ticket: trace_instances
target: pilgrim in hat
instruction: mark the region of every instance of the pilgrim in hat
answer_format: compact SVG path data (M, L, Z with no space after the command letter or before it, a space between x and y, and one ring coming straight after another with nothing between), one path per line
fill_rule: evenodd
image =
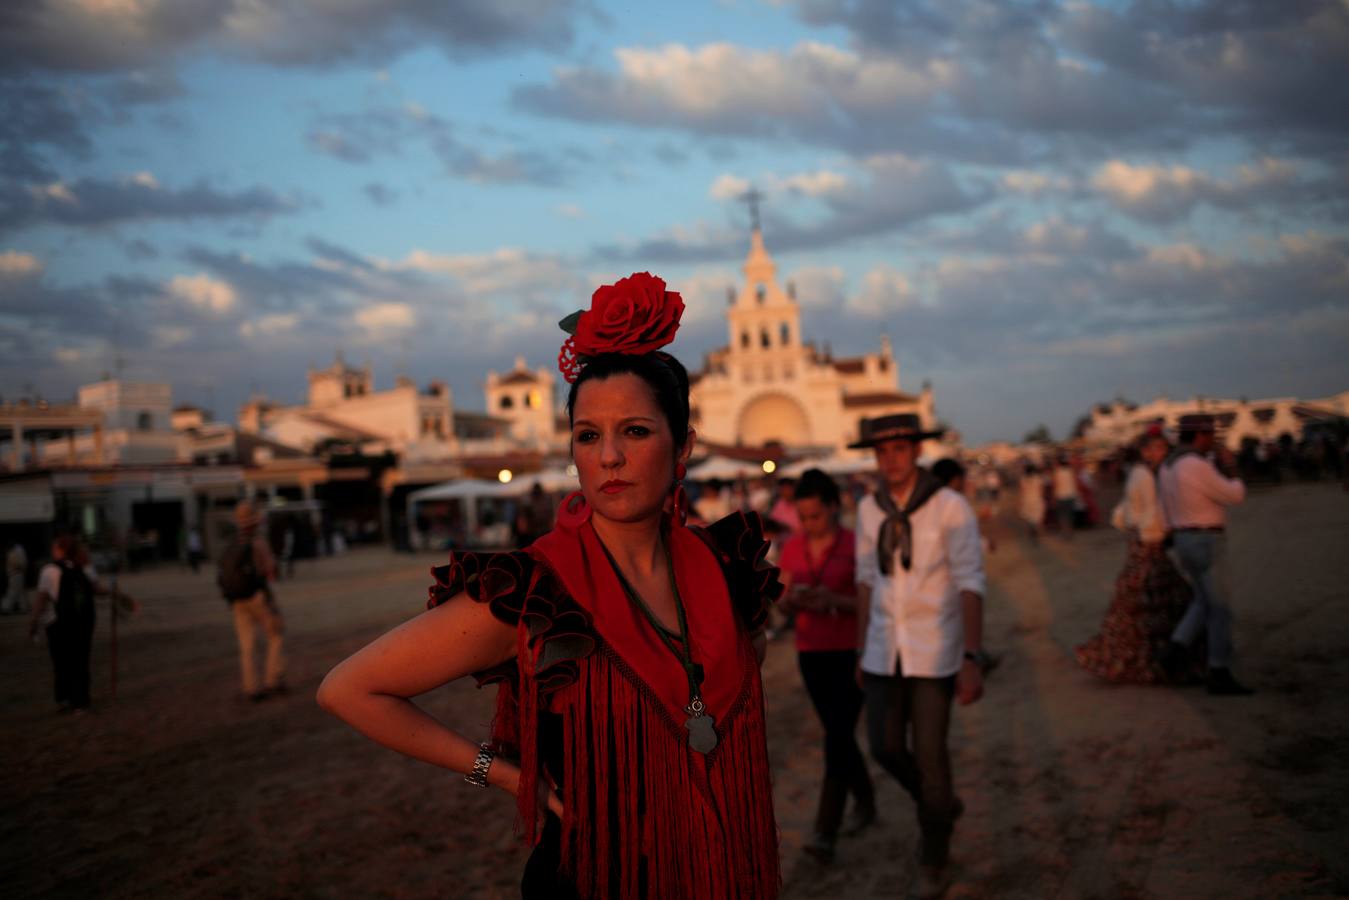
M919 415L911 413L899 413L870 418L862 418L860 425L860 439L848 445L849 449L860 449L872 447L887 440L898 439L908 439L916 442L941 436L944 432L940 430L924 430Z

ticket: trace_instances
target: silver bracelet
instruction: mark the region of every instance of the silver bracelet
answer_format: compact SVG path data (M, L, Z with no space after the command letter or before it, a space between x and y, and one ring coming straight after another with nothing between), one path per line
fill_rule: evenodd
M463 779L470 784L484 788L489 786L487 775L495 756L495 752L489 743L481 743L471 771Z

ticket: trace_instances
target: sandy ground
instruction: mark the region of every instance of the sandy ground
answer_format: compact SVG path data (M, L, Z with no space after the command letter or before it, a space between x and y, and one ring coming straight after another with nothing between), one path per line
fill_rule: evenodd
M1349 755L1343 751L1349 732L1349 495L1329 484L1287 486L1256 493L1235 517L1231 531L1240 675L1261 690L1253 699L1210 698L1201 690L1107 686L1076 669L1070 648L1095 631L1125 551L1120 537L1105 529L1032 546L1003 523L1003 539L989 562L988 644L1004 657L981 703L956 713L952 741L957 788L968 806L953 843L959 876L948 897L1045 898L1312 897L1349 895ZM45 648L26 643L25 621L0 618L0 772L0 881L7 897L515 897L524 853L510 838L511 800L380 749L320 712L311 697L327 667L420 608L433 558L364 551L304 566L278 590L287 619L292 695L253 706L237 698L237 657L227 608L211 589L212 575L166 569L124 579L146 608L121 630L118 697L109 697L108 622L101 619L94 661L96 710L85 716L57 716L49 699L50 670ZM786 897L894 897L912 878L916 833L910 803L895 784L877 776L885 825L840 845L838 862L825 870L802 857L821 770L820 732L799 681L789 639L773 645L765 669ZM426 695L426 705L469 734L485 734L492 696L462 682Z

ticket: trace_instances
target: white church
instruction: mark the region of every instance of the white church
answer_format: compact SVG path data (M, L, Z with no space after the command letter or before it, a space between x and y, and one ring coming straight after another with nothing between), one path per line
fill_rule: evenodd
M801 336L801 311L791 287L785 292L776 280L776 266L765 247L760 227L752 230L750 250L743 267L745 281L738 293L734 293L727 312L728 344L709 353L701 369L690 372L692 424L704 446L750 449L777 445L792 453L842 454L859 433L861 419L895 413L916 413L928 429L936 425L933 391L926 383L918 394L901 391L899 367L887 337L881 336L878 352L838 359ZM568 432L565 417L559 417L558 377L547 368L529 369L521 358L510 373L489 373L485 390L488 415L510 421L514 437L533 444L552 427L552 442L565 446Z

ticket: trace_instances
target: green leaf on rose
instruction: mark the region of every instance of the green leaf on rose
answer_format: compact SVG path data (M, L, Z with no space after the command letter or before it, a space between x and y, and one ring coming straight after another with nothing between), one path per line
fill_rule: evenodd
M559 321L559 327L565 332L572 335L576 334L578 323L585 310L578 310Z

